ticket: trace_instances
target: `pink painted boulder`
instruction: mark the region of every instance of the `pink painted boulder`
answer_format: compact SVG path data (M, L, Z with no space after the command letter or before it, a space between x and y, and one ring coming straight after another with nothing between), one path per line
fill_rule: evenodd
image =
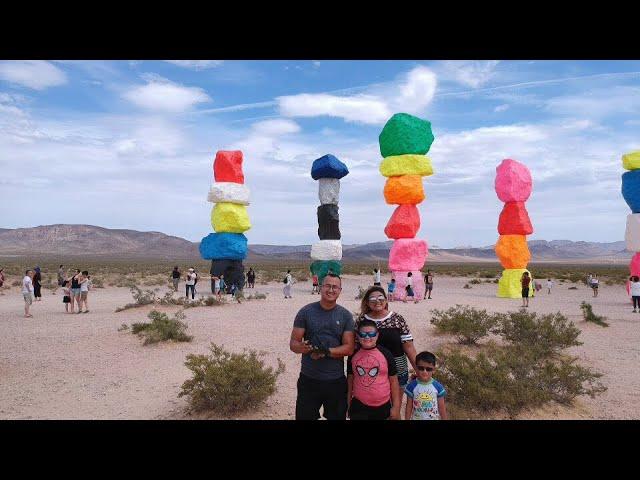
M531 194L532 188L532 178L529 169L524 165L514 160L508 159L504 159L496 169L495 188L497 195L502 202L525 202Z
M629 266L630 268L630 275L635 276L640 276L640 252L637 252L632 258Z
M416 271L422 269L426 260L428 253L428 247L425 240L414 238L410 239L402 238L395 240L391 248L389 256L389 269L392 271Z
M215 182L231 182L240 184L244 184L244 177L242 167L243 157L242 151L217 151L213 166L214 172L214 176Z
M393 300L404 300L406 294L407 274L409 272L403 271L393 271L391 277L396 279L396 286L393 295ZM420 270L410 272L412 273L412 288L415 294L415 298L420 300L423 299L425 290L424 277Z
M407 238L414 238L420 228L420 217L418 209L415 205L408 204L404 204L398 206L393 213L384 230L387 237L392 239Z

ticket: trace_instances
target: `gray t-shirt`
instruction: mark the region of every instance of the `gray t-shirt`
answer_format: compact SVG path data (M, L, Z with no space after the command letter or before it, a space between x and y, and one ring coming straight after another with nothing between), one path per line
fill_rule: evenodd
M298 312L294 321L294 327L305 329L304 339L310 341L312 345L330 348L337 347L342 344L342 336L344 332L354 332L355 328L352 314L345 308L339 305L330 310L326 310L321 307L320 302L316 302L307 305ZM316 360L311 359L310 354L303 354L301 362L301 374L317 380L334 380L344 377L344 357L340 359L330 358L323 358Z

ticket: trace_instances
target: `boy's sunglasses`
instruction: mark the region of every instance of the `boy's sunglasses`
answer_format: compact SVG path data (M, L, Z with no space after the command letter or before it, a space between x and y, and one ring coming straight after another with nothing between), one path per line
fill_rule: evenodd
M433 367L417 366L416 368L420 371L424 371L431 372L435 370L435 368Z
M373 338L379 333L376 331L374 332L358 332L358 336L361 338L365 338L370 337L368 338Z

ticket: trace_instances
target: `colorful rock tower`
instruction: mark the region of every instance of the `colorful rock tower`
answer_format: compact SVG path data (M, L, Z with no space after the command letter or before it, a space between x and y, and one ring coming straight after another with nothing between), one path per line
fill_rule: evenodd
M213 165L214 181L208 195L208 201L214 204L211 213L211 224L215 233L211 233L202 239L199 249L202 259L211 260L211 274L217 276L223 274L227 285L236 284L241 290L244 285L244 267L242 261L247 257L247 239L243 233L251 228L246 206L249 205L250 190L244 185L244 177L242 169L243 155L241 151L217 151Z
M347 166L333 155L328 154L315 160L312 165L311 174L312 178L319 181L319 199L321 205L317 208L318 234L320 241L312 245L311 257L314 261L310 267L311 273L318 276L319 284L322 285L323 279L330 270L337 275L341 274L342 245L339 227L339 204L340 179L349 173Z
M640 276L640 151L635 151L622 156L623 168L629 171L622 175L622 194L632 213L627 216L626 230L625 235L626 249L631 252L635 252L630 263L630 275L635 276Z
M510 298L518 298L522 296L521 278L530 260L531 256L527 244L526 236L534 232L525 205L532 192L532 178L529 169L524 165L514 160L504 159L496 169L495 189L499 199L506 203L500 215L498 225L498 232L500 236L495 246L495 251L504 269L503 273L498 285L497 297ZM533 297L534 288L532 279L530 293Z
M389 268L393 273L396 283L394 298L400 299L404 297L408 271L412 272L413 288L416 298L422 298L424 291L424 280L421 272L428 254L427 241L415 238L420 228L420 214L417 207L425 198L422 177L432 175L433 171L430 159L425 156L434 140L430 122L405 113L399 113L393 115L386 123L379 136L380 151L383 158L379 168L380 173L387 178L384 189L385 203L398 205L388 222L384 230L387 237L394 240L389 256Z

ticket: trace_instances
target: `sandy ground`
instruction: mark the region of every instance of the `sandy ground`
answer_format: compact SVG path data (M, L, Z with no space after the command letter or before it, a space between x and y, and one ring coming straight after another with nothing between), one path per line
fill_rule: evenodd
M140 339L126 331L118 332L120 325L145 320L151 306L114 313L116 308L132 301L129 291L124 288L95 289L90 294L90 314L65 315L60 292L55 295L45 289L43 300L32 305L33 318L22 318L23 301L19 289L15 287L0 296L0 419L158 419L215 418L209 415L188 413L187 399L178 397L181 383L191 376L183 363L188 353L206 353L210 342L221 344L233 351L251 348L266 351L265 363L275 366L277 356L286 363L286 372L278 379L278 391L261 409L238 417L249 419L293 419L300 357L289 351L288 342L294 316L300 307L320 297L310 295L310 284L294 284L292 299L283 300L281 284L257 285L255 292L268 293L267 300L251 300L239 305L234 303L218 307L200 307L186 310L188 332L195 337L191 343L165 343L143 347ZM609 389L595 400L580 398L572 408L552 405L524 414L518 418L547 418L640 419L640 314L634 314L623 287L601 285L599 298L591 298L591 291L582 285L576 290L567 290L573 284L557 284L550 296L544 290L532 300L530 310L542 313L564 312L582 331L580 338L584 345L570 350L585 364L604 374L602 381ZM439 345L453 341L449 336L435 336L429 321L432 308L445 309L459 303L495 311L517 310L520 300L496 299L494 284L473 285L473 289L462 289L468 279L458 277L436 278L433 299L414 304L393 303L391 307L407 319L414 337L417 350L436 350ZM358 310L359 301L354 300L358 285L366 286L371 278L347 275L339 303L351 311ZM607 315L611 325L606 329L583 321L579 307L582 300L590 301L596 313ZM179 307L155 307L171 314Z

